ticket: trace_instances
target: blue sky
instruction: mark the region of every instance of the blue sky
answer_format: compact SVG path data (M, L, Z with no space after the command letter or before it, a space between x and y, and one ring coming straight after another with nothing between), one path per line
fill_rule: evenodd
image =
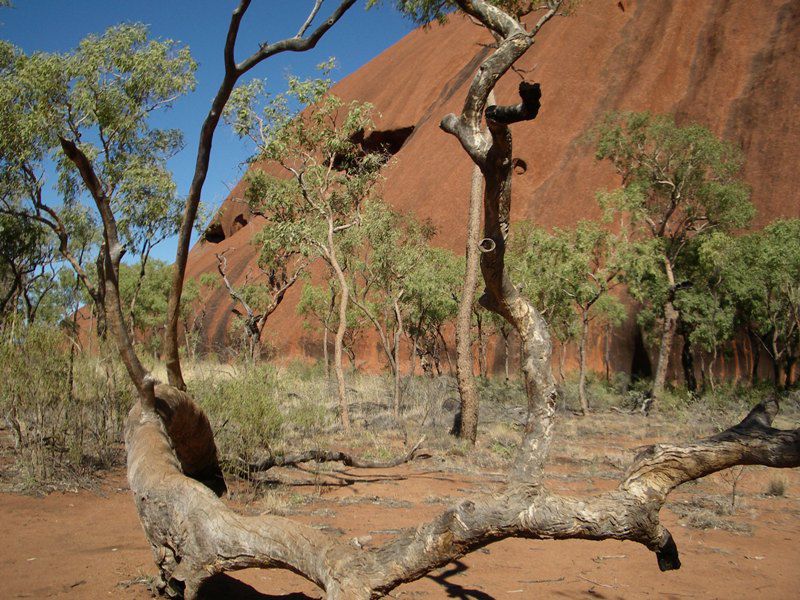
M101 33L110 26L124 22L139 22L149 25L152 37L173 39L189 46L198 65L196 91L174 103L174 108L156 120L157 125L180 128L185 134L185 150L170 162L180 194L186 193L193 172L198 132L223 73L222 50L231 11L237 4L236 0L13 0L13 8L0 10L0 36L28 52L37 51L58 52L70 50L88 33ZM387 4L365 11L365 0L360 0L323 38L313 51L305 53L286 53L267 60L252 71L252 76L266 78L271 90L281 90L287 74L312 75L317 64L332 56L336 57L338 67L332 76L338 80L356 70L398 40L414 27ZM271 42L294 35L313 4L313 0L254 0L241 27L236 57L239 61L256 50L260 42ZM242 175L242 163L248 156L249 149L222 123L215 134L210 170L204 187L203 202L212 210L218 207ZM174 259L175 241L169 239L154 251L154 256L171 263ZM337 0L326 0L319 16L326 15L337 5Z

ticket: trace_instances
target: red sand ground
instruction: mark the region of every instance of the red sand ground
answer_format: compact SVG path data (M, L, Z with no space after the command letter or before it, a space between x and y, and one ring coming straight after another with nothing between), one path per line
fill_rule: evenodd
M662 511L663 522L674 532L684 565L678 572L660 573L653 555L636 544L615 542L509 540L497 543L421 580L396 589L392 598L463 598L467 599L582 598L624 599L639 598L800 598L800 549L800 471L782 471L789 483L787 497L771 498L760 496L775 471L750 467L741 483L742 506L731 521L752 526L753 535L685 528L668 508ZM43 498L0 494L0 540L0 598L146 599L151 595L142 585L123 585L155 571L122 473L115 473L103 484L101 496L89 492L52 494ZM339 471L380 480L338 487L308 485L291 487L289 493L321 495L295 509L295 519L344 531L348 537L371 535L378 542L388 530L409 526L438 512L444 506L436 497L456 497L498 485L476 477L435 470L435 462L423 462L378 472L353 470ZM257 599L295 599L323 597L313 585L288 572L248 570L220 582L209 592L208 598ZM569 463L555 466L549 485L561 491L605 489L614 485L611 479L594 479L588 489L585 482L570 482L559 476L577 470ZM725 494L731 486L718 474L698 485L689 485L670 499L681 503L694 495ZM298 471L288 473L297 480Z

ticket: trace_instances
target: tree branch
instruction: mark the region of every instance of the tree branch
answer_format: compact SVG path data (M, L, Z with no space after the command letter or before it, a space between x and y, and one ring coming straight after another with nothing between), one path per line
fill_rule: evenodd
M669 492L679 484L737 464L758 464L781 467L800 467L800 429L785 431L770 427L778 404L771 400L758 405L740 424L705 440L686 446L654 446L638 454L618 490L580 498L550 493L542 484L514 483L498 493L482 495L460 501L427 523L405 530L383 545L373 547L347 544L332 535L276 516L241 517L230 510L207 489L180 473L207 474L219 473L208 421L187 395L165 385L156 386L157 406L166 426L134 407L125 430L129 453L129 477L147 535L154 547L165 585L185 589L185 598L194 598L203 580L216 573L253 567L290 569L325 589L328 598L354 600L381 597L402 583L410 582L472 551L508 537L540 539L634 540L655 553L661 571L680 568L677 546L671 534L659 522L659 512ZM392 466L402 459L381 463L365 462L344 453L312 452L272 458L252 466L259 470L307 460L341 460L352 467ZM418 443L403 459L414 456Z
M409 451L402 455L386 461L373 461L357 457L351 454L341 451L319 450L311 450L303 452L280 455L272 455L255 463L247 463L245 469L247 473L263 472L275 467L287 467L309 462L342 462L345 466L359 468L391 468L410 462L418 458L426 458L430 456L424 452L420 452L420 448L425 439L424 435Z
M195 223L202 190L207 174L214 133L224 108L238 79L257 64L273 55L287 51L300 52L313 48L321 38L343 15L354 4L356 0L343 0L335 11L307 37L288 38L273 44L265 44L256 52L239 64L235 63L235 47L241 22L250 4L250 0L242 0L231 16L224 52L225 74L201 129L194 175L189 190L178 240L173 278L168 307L168 315L165 339L165 350L169 383L180 389L186 388L181 369L179 353L178 327L180 315L180 305L192 231Z

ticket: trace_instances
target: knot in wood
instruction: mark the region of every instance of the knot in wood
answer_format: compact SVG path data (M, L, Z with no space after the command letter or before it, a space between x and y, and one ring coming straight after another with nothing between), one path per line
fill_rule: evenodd
M495 250L497 244L493 239L489 238L484 238L479 242L478 247L479 251L483 253L489 253Z

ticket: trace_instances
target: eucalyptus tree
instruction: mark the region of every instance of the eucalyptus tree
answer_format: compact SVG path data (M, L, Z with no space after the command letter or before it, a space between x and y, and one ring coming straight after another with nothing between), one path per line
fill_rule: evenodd
M81 172L68 157L78 151L92 161L95 179L90 187L101 211L113 211L119 216L114 253L120 258L132 249L141 254L142 270L153 246L177 230L179 201L166 162L182 147L182 135L178 130L153 128L148 120L153 112L169 108L177 97L193 88L195 65L188 51L170 40L147 40L147 29L141 25L123 25L111 28L100 36L87 36L74 51L66 53L36 53L28 55L4 42L0 48L0 192L0 212L16 218L37 223L51 231L62 259L75 270L98 311L98 332L104 333L108 275L102 248L111 242L99 234L94 218L88 215L82 203L86 189L81 183ZM86 249L91 242L95 249L95 276L86 271ZM57 182L46 182L48 169L56 171Z
M413 374L415 357L419 355L427 372L429 366L440 374L441 355L444 354L452 376L452 368L444 328L457 314L459 303L459 296L464 278L464 263L452 251L428 245L421 252L408 279L403 301L407 311L406 330L411 346L412 365L410 370Z
M793 369L800 356L800 237L800 218L774 221L762 230L737 237L719 236L704 249L705 258L719 279L719 287L736 309L736 322L752 333L773 362L773 380L776 387L790 387L793 383Z
M353 292L353 302L371 323L377 332L393 378L393 410L395 417L399 417L401 404L400 365L400 345L410 307L403 297L410 292L413 277L419 273L417 266L424 257L430 240L436 231L428 222L419 222L411 216L399 214L378 199L365 204L360 225L356 231L361 243L356 246L356 257L352 264L351 281Z
M747 225L755 211L749 200L749 189L739 178L742 160L740 150L732 144L720 139L700 124L678 127L671 116L654 116L648 113L609 114L595 132L597 159L610 160L622 180L622 190L604 196L608 207L629 213L635 238L652 240L650 247L660 264L657 270L650 269L645 278L627 277L628 288L636 299L652 307L662 322L658 358L651 398L657 402L663 391L679 313L676 307L676 294L685 280L689 245L715 231L729 231Z
M237 133L251 137L257 144L256 160L268 161L280 169L278 177L256 166L248 172L245 199L253 211L268 218L260 236L267 253L297 254L302 260L321 259L337 281L339 294L338 323L334 346L334 369L336 374L341 421L344 428L349 431L350 421L342 359L343 343L346 332L350 287L346 273L345 258L351 253L341 244L354 244L353 237L342 235L361 224L361 206L374 196L385 158L382 154L365 152L355 139L371 126L371 106L354 102L347 103L329 93L330 81L326 79L301 80L290 76L287 91L264 101L264 82L255 80L235 90L225 111ZM289 109L293 101L303 107L302 113L296 115Z
M285 258L291 251L285 253L279 251L275 253L280 257L273 262L273 266L264 266L263 255L259 260L255 271L251 270L245 274L245 280L242 285L236 285L229 279L226 252L215 254L217 261L217 269L223 283L234 304L232 311L240 320L246 341L248 362L252 365L261 356L263 335L269 318L283 301L286 293L299 279L308 265L307 261L299 260L292 263Z
M56 272L53 266L53 247L47 230L37 223L16 218L6 214L0 214L0 328L20 310L24 311L26 321L33 322L39 305L55 282Z
M297 314L304 318L304 327L321 335L322 339L322 356L327 380L330 380L330 337L335 336L338 329L338 316L339 292L338 283L335 279L330 278L317 285L307 281L302 288L300 298L296 306ZM362 312L350 302L347 309L346 320L346 332L342 343L344 352L348 357L352 368L356 370L356 358L355 349L366 328L366 320Z
M524 221L512 226L512 233L508 239L505 263L521 294L532 303L545 321L551 334L560 342L559 372L563 383L565 379L565 364L567 346L579 336L580 328L565 287L559 284L559 279L553 276L561 268L557 261L559 254L559 241L544 229L530 222Z
M554 261L556 267L550 274L569 299L578 317L579 327L579 398L582 414L590 411L586 390L587 362L587 346L590 323L597 318L613 325L618 325L624 320L625 312L620 300L609 293L621 283L621 276L626 252L624 236L615 235L593 222L580 221L574 230L559 230L555 232L556 254Z

